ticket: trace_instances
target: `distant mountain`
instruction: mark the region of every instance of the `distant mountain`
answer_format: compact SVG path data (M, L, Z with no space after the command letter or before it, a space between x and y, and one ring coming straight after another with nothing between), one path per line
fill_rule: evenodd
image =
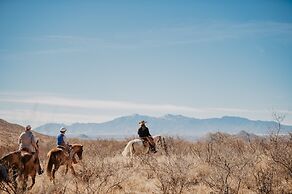
M220 131L222 132L234 134L244 131L248 133L252 133L257 135L268 134L271 129L275 129L277 125L274 121L258 121L250 120L245 118L229 116L225 116L221 118L199 119L178 115L173 115L169 114L162 117L153 117L135 114L128 116L120 117L108 122L100 123L76 123L67 126L63 124L51 123L43 125L35 129L35 131L48 135L55 136L59 133L59 129L63 126L68 128L67 136L85 138L122 138L137 135L138 123L141 119L147 121L147 125L150 129L150 133L154 135L159 134L171 136L178 136L188 138L194 138L202 136L207 133ZM292 132L292 126L288 126L282 125L282 133Z

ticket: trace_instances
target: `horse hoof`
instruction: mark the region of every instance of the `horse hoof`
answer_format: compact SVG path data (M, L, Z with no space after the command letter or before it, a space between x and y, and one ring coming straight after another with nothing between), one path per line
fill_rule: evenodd
M45 172L41 169L38 173L40 175L44 173Z

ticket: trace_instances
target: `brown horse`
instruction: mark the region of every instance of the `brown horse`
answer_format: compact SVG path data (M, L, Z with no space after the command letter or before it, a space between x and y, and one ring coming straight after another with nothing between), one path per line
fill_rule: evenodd
M71 170L73 175L75 175L75 171L73 167L73 161L76 161L75 158L76 153L80 161L81 159L82 161L83 145L79 144L73 144L71 149L70 154L65 150L60 148L54 148L48 152L47 157L48 155L49 160L47 164L47 175L51 178L49 179L54 180L55 178L55 173L59 168L60 166L65 165L66 165L66 169L65 174L67 174L69 167ZM72 155L73 159L70 159L69 155L71 155Z
M9 172L12 172L12 175L12 177L8 177L8 180L13 182L15 189L17 186L16 179L19 174L23 173L24 169L24 165L22 161L22 156L21 151L18 150L18 151L11 152L7 154L0 159L0 163L6 167L8 171ZM9 174L11 175L10 173L7 174L9 175Z
M13 172L13 180L12 178L14 185L15 189L17 186L16 180L17 176L23 181L23 189L25 190L27 185L28 177L29 175L32 179L32 185L27 189L31 189L35 183L35 178L37 170L40 168L40 165L38 157L39 152L37 148L35 153L29 153L29 151L25 149L22 150L20 150L12 152L6 155L0 159L0 163L5 165L6 166L8 170L12 170ZM36 143L38 149L38 140Z
M22 162L24 165L24 170L20 175L22 176L20 177L23 181L23 190L25 190L27 186L28 177L30 176L32 180L32 182L31 186L28 187L28 190L32 189L35 183L35 178L40 166L38 155L39 155L39 151L37 148L36 151L37 152L31 153L24 151L22 151ZM38 144L37 145L38 147Z

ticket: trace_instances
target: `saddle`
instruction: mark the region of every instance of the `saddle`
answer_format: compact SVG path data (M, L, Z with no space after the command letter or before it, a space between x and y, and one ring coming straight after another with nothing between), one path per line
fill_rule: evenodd
M142 142L144 147L146 147L150 146L150 144L147 138L140 138Z
M70 146L68 150L65 146L59 145L58 144L57 148L61 149L68 158L70 158L70 153L72 149ZM75 157L72 156L72 160L75 165L77 162L75 158Z
M58 145L57 148L62 150L66 156L67 154L68 158L70 154L70 150L65 147L66 146Z
M21 160L23 164L27 163L33 156L35 153L36 152L29 152L31 151L27 148L23 148L19 151L21 151ZM36 158L34 162L35 164L36 162Z
M57 145L57 148L64 150L66 150L65 146L59 145Z
M28 148L24 147L25 148L20 148L22 149L19 151L24 152L30 153L30 150Z
M140 140L141 138L144 147L148 147L149 145L150 150L154 153L156 153L157 152L155 148L155 144L153 140L152 140L148 137L141 137Z
M36 152L32 152L27 148L21 148L20 152L22 157L23 157L27 155L32 155Z

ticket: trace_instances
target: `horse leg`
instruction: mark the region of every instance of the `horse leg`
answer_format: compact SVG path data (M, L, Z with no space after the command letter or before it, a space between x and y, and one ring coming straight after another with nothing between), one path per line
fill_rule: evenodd
M52 172L52 179L55 179L55 173L59 168L60 167L59 164L55 164L53 169Z
M133 155L134 157L135 151L134 142L130 148L130 156L132 159Z
M17 189L17 185L18 187L16 179L18 175L21 175L21 172L18 170L14 168L12 171L12 181L11 179L13 187L16 189Z
M32 184L31 185L28 189L29 190L31 190L35 183L35 181L36 173L33 173L35 174L31 175L32 180Z
M75 165L77 162L76 157L75 159L75 155L74 154L72 160Z
M22 182L23 180L22 189L24 191L25 191L27 187L28 176L26 175L24 175Z
M76 174L75 169L74 171L73 165L70 165L70 168L73 175L75 176Z
M64 174L65 176L68 172L68 164L66 165L65 174Z

